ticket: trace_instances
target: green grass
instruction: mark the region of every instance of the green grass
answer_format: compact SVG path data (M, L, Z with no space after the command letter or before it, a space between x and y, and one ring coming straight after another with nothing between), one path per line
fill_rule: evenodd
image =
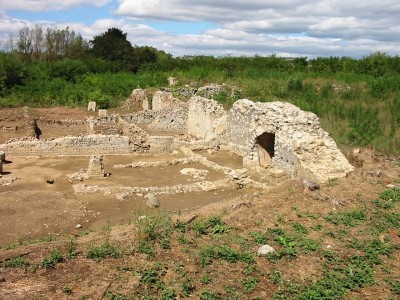
M353 209L355 210L346 211L338 213L331 213L326 216L325 219L329 222L336 225L343 225L351 227L353 227L367 220L367 212L363 209Z
M162 249L170 249L170 241L172 232L174 228L172 222L168 213L164 212L158 215L136 217L134 223L136 226L136 240L137 248L140 252L151 256L154 254L153 250L157 243ZM184 242L186 241L183 235L180 241Z
M5 268L24 268L28 266L29 264L29 262L23 258L21 257L14 257L9 259L2 263Z
M250 253L244 252L240 252L226 245L221 246L207 246L203 248L200 252L200 265L203 266L211 264L213 260L224 260L230 263L235 263L239 261L244 262L249 264L254 263L254 256Z
M57 265L56 264L60 263L64 261L64 259L60 251L56 250L53 250L50 254L41 261L39 265L40 267L46 269L53 268Z
M92 246L87 250L86 257L98 261L108 258L115 258L113 259L119 258L123 255L122 254L118 247L112 244L107 240L102 245L98 246Z

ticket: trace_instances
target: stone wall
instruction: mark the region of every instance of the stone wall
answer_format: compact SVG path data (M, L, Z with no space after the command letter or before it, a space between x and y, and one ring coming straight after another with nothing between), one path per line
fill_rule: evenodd
M150 136L149 138L150 148L149 152L152 154L168 154L172 152L175 148L174 147L174 137L172 136Z
M127 154L134 151L129 138L130 137L117 135L85 135L81 136L70 136L59 138L46 140L32 139L28 140L12 141L0 145L0 149L6 152L10 156L52 156L75 155L111 154Z
M121 108L123 108L121 109L140 111L139 110L143 109L143 105L148 105L147 95L147 91L144 89L134 89L128 99L126 99Z
M121 116L121 119L128 123L136 125L150 132L156 132L160 133L165 132L173 134L179 134L186 133L187 131L188 110L185 108L176 107L178 108L173 108L165 109L154 111L141 111L133 114Z
M136 125L128 122L122 118L118 118L118 125L120 126L123 135L129 137L131 143L131 147L133 151L133 152L142 153L147 153L149 150L150 146L148 138L149 136L143 129Z
M122 132L117 123L118 119L118 116L114 115L110 115L108 116L101 117L95 118L91 118L87 119L87 134L95 134L110 135L114 135L121 134Z
M273 148L270 154L274 165L278 166L297 177L310 177L322 182L326 181L331 178L343 177L353 169L328 133L321 128L318 117L313 113L303 111L291 104L282 102L256 103L245 99L237 101L227 113L227 130L222 138L231 149L244 157L244 165L253 166L260 164L260 146L258 140L260 136L266 133L274 136L273 145L267 145Z
M200 139L211 140L219 135L223 134L226 129L226 119L227 121L226 112L222 106L215 101L197 96L193 96L188 102L189 110L188 115L187 130L188 134Z
M171 108L186 107L186 103L175 98L171 92L163 91L156 91L153 96L152 101L152 110L158 111L159 110Z
M147 130L155 132L164 132L176 134L182 134L187 132L188 112L187 108L172 108L168 109L164 109L158 113L156 117L152 123L147 126Z

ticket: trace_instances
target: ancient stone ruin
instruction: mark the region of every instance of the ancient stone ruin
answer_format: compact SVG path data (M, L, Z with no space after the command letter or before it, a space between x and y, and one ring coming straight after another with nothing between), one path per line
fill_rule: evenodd
M88 102L88 111L96 111L96 103L95 101L92 101Z
M104 177L104 173L103 156L99 155L94 155L90 158L89 162L88 171L88 176L91 177Z
M291 104L282 102L258 103L243 99L236 102L227 113L227 131L222 137L227 145L234 151L243 157L243 163L245 167L252 167L257 166L266 167L272 165L278 166L295 177L313 178L321 182L334 178L339 178L344 176L353 169L332 138L321 128L319 120L315 114L303 111Z
M90 156L90 162L87 171L69 174L68 177L73 186L75 193L100 193L115 194L119 200L134 194L163 194L186 193L219 189L239 189L247 187L265 189L289 178L308 178L323 183L330 179L343 177L353 169L332 138L321 127L318 117L313 113L303 111L291 104L282 102L256 103L246 99L237 100L230 109L226 110L217 101L196 95L186 99L177 99L171 91L156 91L152 96L147 90L135 89L122 107L122 113L108 115L106 111L100 110L97 117L90 115L84 120L58 120L57 122L41 119L35 121L36 130L41 130L41 136L12 137L0 145L0 155L4 151L9 157L26 156L48 157L55 156ZM73 180L90 180L97 177L104 177L103 155L143 155L163 156L159 161L144 156L143 161L126 164L116 164L109 167L114 169L129 168L167 168L171 166L182 166L180 174L181 183L167 186L138 186L133 182L128 186L111 185L103 186L77 183ZM77 135L65 136L57 131L54 136L46 136L46 127L66 125ZM215 90L222 91L226 86L215 86L200 89L204 94L213 94ZM240 165L230 163L229 158L234 156L241 160ZM217 162L219 152L222 153L223 162ZM88 110L95 110L95 104L89 103ZM197 165L195 168L187 165Z

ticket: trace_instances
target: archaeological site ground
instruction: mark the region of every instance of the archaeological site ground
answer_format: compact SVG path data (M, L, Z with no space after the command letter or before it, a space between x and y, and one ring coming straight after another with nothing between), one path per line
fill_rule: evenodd
M0 110L0 299L306 299L396 299L400 293L400 237L400 158L380 154L369 148L341 149L321 125L317 116L286 102L257 103L242 98L227 109L211 98L225 86L209 85L194 91L189 86L178 91L169 89L152 91L137 88L119 109L97 109L95 102L90 102L87 108L5 108Z

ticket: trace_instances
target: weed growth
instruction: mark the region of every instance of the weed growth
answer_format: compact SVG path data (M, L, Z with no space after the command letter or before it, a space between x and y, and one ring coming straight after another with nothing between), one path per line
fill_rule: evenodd
M56 264L60 263L64 261L64 259L61 253L57 250L53 250L49 255L49 256L43 259L40 263L40 267L45 269L54 268Z
M101 245L99 246L91 246L87 251L86 257L98 261L108 258L117 258L121 257L122 253L121 252L116 246L112 244L107 240Z
M9 259L2 263L5 268L24 268L28 266L29 264L29 262L21 257L14 257Z

